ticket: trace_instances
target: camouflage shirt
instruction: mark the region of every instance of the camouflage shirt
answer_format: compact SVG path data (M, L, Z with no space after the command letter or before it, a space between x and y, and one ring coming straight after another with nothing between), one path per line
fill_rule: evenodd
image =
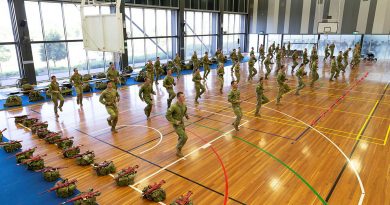
M82 75L74 73L71 77L70 80L71 83L75 86L79 86L83 84Z
M177 122L182 125L184 124L183 119L183 117L187 116L187 108L185 104L184 103L182 104L178 102L177 102L170 106L170 107L167 111L165 117L166 115L166 118L171 124L176 125L176 121Z
M139 91L139 96L141 100L146 99L151 99L151 94L155 94L155 92L154 92L151 84L148 84L144 83Z
M106 106L116 106L117 99L119 102L120 97L119 94L116 89L112 88L111 89L107 88L101 94L99 100L99 102L105 105Z
M237 89L233 89L229 92L228 97L228 103L229 101L232 105L233 106L239 106L240 104L240 91Z
M175 84L174 79L172 76L168 76L168 75L164 78L163 82L163 86L167 89L172 89Z
M109 69L107 72L107 79L110 81L117 82L119 77L119 72L117 70Z
M54 82L52 81L49 85L49 87L48 92L52 94L58 94L62 93L60 91L59 83L58 82ZM59 91L57 92L52 92L54 91Z
M201 83L202 77L201 79L200 73L195 73L193 76L192 80L195 84L196 85L200 85Z

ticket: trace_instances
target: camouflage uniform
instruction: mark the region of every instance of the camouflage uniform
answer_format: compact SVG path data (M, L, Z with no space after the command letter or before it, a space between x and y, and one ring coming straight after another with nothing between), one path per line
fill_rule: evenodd
M147 63L145 66L147 74L147 78L151 79L150 80L150 82L153 88L154 71L154 67L152 63Z
M314 63L313 61L310 69L311 71L312 82L311 80L310 86L313 87L314 87L314 82L318 80L319 79L319 75L317 71L318 67L318 65L316 61L314 61Z
M83 105L82 102L83 86L83 84L82 75L74 73L71 77L70 79L70 83L72 83L75 89L77 96L77 104Z
M139 95L140 99L146 103L148 105L144 108L144 112L148 119L150 116L150 115L152 108L152 100L151 94L155 95L155 92L154 92L151 84L145 84L147 83L143 84L140 90L139 91Z
M236 78L237 84L240 80L240 63L239 62L235 64L234 67L234 73Z
M278 72L277 81L279 89L277 97L277 104L279 104L283 94L287 93L290 89L288 85L284 82L288 79L286 79L286 75L284 71L282 70L281 70Z
M169 95L169 99L168 97L167 102L168 108L169 108L173 99L177 96L176 95L173 89L173 86L176 85L174 81L174 78L172 76L168 76L168 75L164 78L163 85L166 89Z
M259 113L260 109L262 104L269 102L269 100L264 94L263 82L260 82L256 87L257 102L256 107L255 116L260 116Z
M296 51L294 51L293 55L292 53L292 58L293 62L292 71L291 72L293 73L295 68L298 64L298 52Z
M54 111L57 116L57 108L59 108L62 112L62 108L64 103L64 99L61 93L61 91L58 82L54 82L52 81L49 85L48 93L49 92L52 100L54 104ZM60 104L58 107L58 100L60 100Z
M155 83L158 84L158 81L161 75L163 75L163 71L164 72L160 65L160 60L156 60L154 64L155 72L156 76ZM153 81L153 79L149 79L152 81Z
M222 95L222 92L224 84L224 69L223 64L220 64L218 67L217 73L218 77L218 81L220 86L220 92Z
M248 63L249 67L249 72L248 81L252 80L255 75L257 74L257 70L255 69L254 65L257 61L255 57L253 57L255 56L251 57Z
M273 50L271 45L268 49L268 55L270 55L270 59L274 58L273 57Z
M185 132L185 128L183 118L184 117L188 118L186 105L178 102L176 102L167 110L166 115L166 119L172 124L175 131L178 136L178 143L176 147L177 153L181 153L182 148L185 144L188 138Z
M103 105L105 105L107 111L110 116L107 120L108 124L112 127L111 130L114 131L115 131L115 127L118 121L118 113L117 100L118 102L120 98L119 94L116 89L112 89L108 88L101 93L99 100Z
M348 48L345 52L344 50L343 57L344 64L343 67L343 72L345 72L345 70L348 65L349 50Z
M209 59L207 54L206 53L202 59L204 69L203 78L206 79L207 79L208 76L210 72L210 67L211 61Z
M254 51L253 47L250 52L250 56L255 54Z
M219 53L218 57L217 55L218 59L218 62L224 64L225 59L225 55L224 57L223 53Z
M263 63L265 59L265 54L264 47L260 47L259 51L261 59L261 63Z
M107 72L107 78L110 82L114 82L112 84L114 89L117 89L119 83L119 79L120 75L118 71L116 69L114 70L110 68Z
M201 96L205 91L205 87L201 83L202 77L201 79L200 73L195 73L193 76L192 80L195 84L196 95L195 99L195 103L199 104L198 103L198 98L201 98Z
M270 59L269 55L268 55L264 62L265 67L267 72L266 71L265 78L266 79L268 79L268 77L271 72L270 64L272 64Z
M193 67L193 71L194 73L196 69L199 68L199 61L195 52L192 56L191 61L192 59Z
M233 110L236 116L236 120L235 121L232 125L234 126L237 131L242 117L242 111L240 105L240 91L237 89L233 89L229 92L228 97L228 103L229 101L232 105Z
M181 60L180 56L176 56L173 62L175 66L177 74L177 79L179 79L181 75Z
M304 50L303 55L303 63L306 65L309 61L308 57L307 50Z
M330 52L330 56L333 56L334 54L335 44L333 43L329 46Z
M329 51L329 47L330 46L326 45L325 50L325 55L324 60L328 60L327 59L330 55Z
M296 74L295 74L298 79L298 85L296 91L296 93L294 94L299 95L299 91L305 87L306 86L302 78L303 78L305 67L303 64L297 71Z
M235 61L236 63L237 57L235 50L234 52L233 50L230 54L230 57L233 64L234 65ZM234 66L231 67L231 72L233 72L233 70Z
M288 52L287 55L288 57L290 54L291 49L291 45L289 41L287 47Z
M345 71L344 70L344 67L342 63L343 58L342 53L343 52L340 52L337 58L337 69L336 78L338 77L341 70Z
M276 65L277 67L276 72L278 72L281 67L282 63L281 65L281 52L277 52L276 57Z
M337 78L337 67L335 59L332 59L331 62L331 75L329 81L333 81L333 78Z

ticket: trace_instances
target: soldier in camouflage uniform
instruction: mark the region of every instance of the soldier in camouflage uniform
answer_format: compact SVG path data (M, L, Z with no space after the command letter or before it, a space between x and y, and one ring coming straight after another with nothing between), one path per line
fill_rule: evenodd
M156 77L155 82L157 86L159 84L158 81L161 75L163 75L163 71L164 72L162 68L161 69L160 61L160 57L157 57L157 58L154 64L155 71ZM151 80L153 80L152 78Z
M111 116L107 118L108 125L111 126L111 131L117 134L117 130L115 128L118 121L118 107L116 103L120 101L120 97L119 94L117 90L113 88L113 81L112 83L111 81L107 83L107 87L101 94L99 100L103 105L105 105L107 112Z
M181 58L179 54L177 53L175 58L173 62L175 66L177 74L177 78L178 80L181 76Z
M74 68L74 73L71 77L70 79L70 83L74 86L77 96L77 104L81 106L82 108L83 104L82 101L83 95L82 97L83 91L83 82L82 75L79 74L77 68Z
M280 69L282 65L281 60L281 51L278 51L276 55L276 65L277 69L276 67L276 71L277 73Z
M298 79L298 84L295 95L299 95L299 91L302 89L306 86L303 80L303 77L305 69L305 64L302 63L296 73L297 74L295 74Z
M303 63L306 65L309 61L308 57L307 48L305 48L303 54Z
M334 78L336 79L337 77L337 73L336 75L337 71L337 65L335 59L335 57L333 56L331 56L331 75L329 81L333 81L333 77Z
M267 71L265 75L265 79L268 79L269 74L270 74L272 69L270 68L270 64L274 64L272 63L270 58L271 54L268 54L266 59L265 59L264 63L266 70Z
M151 80L148 78L146 78L144 83L139 91L139 95L140 99L146 103L148 105L143 109L148 121L150 119L150 115L152 108L152 100L153 100L151 96L152 94L154 95L156 94L153 90L151 82L150 84Z
M287 93L290 89L288 85L284 82L287 81L286 74L286 69L284 65L282 65L281 68L278 73L277 77L277 81L279 89L277 97L276 105L280 104L280 99L282 98L283 94Z
M342 63L343 58L342 53L343 55L342 51L339 51L339 54L337 58L337 70L335 78L337 78L339 75L340 71L344 69L344 67Z
M358 42L355 46L353 53L353 55L352 60L350 64L351 64L351 68L353 68L360 63L360 52L361 52L360 48L360 44Z
M318 56L316 51L314 51L316 50L312 51L312 55L310 57L310 66L313 64L311 63L315 61L318 60Z
M298 54L297 50L294 50L293 55L292 53L292 57L293 63L291 73L293 73L295 68L299 63L298 62Z
M287 56L290 56L291 47L290 40L287 45L287 53L288 51Z
M270 59L273 59L273 50L271 45L268 49L268 54L267 52L268 56L270 56Z
M107 72L107 79L111 82L113 82L113 88L116 89L117 89L117 88L119 84L119 79L120 75L118 71L116 70L115 66L111 61L110 63L110 67Z
M240 105L241 102L240 97L240 92L238 89L238 85L237 81L232 81L231 84L232 88L228 95L228 103L229 101L232 105L233 110L236 116L236 120L232 124L237 132L239 129L238 127L240 123L242 116L242 111Z
M234 69L234 73L236 78L237 83L239 83L240 79L240 64L238 60L236 60L234 66L233 65Z
M210 61L208 56L208 52L205 52L205 54L203 58L202 59L204 71L203 75L203 79L206 80L210 72L210 67L211 61Z
M326 44L325 51L325 55L324 60L325 62L330 55L329 50L329 44Z
M220 49L218 47L215 53L215 58L217 58L218 59L220 54L222 53Z
M231 68L231 71L233 74L234 64L237 60L238 58L237 59L236 49L232 49L234 50L230 53L230 56L232 63L233 64Z
M146 70L147 73L146 78L148 78L152 81L150 83L153 89L154 70L154 68L153 64L151 60L148 60L148 62L145 66Z
M253 53L253 56L255 54L254 49L254 47L251 47L250 55L251 57Z
M199 62L196 51L194 51L192 56L191 58L193 65L193 74L199 67Z
M218 81L220 86L220 90L219 88L221 94L223 93L224 79L224 65L220 63L218 66L217 74L218 76Z
M345 72L345 70L348 65L349 51L351 51L351 48L348 48L345 52L344 50L343 57L344 64L343 68L343 72Z
M257 61L255 56L253 53L250 57L250 59L248 63L249 67L249 72L248 81L251 81L253 78L257 73L257 71L254 66Z
M62 108L64 103L64 99L61 93L61 91L58 83L56 80L56 76L52 76L51 79L52 80L49 86L48 92L50 93L51 97L52 100L54 104L54 108L55 116L58 117L59 117L58 113L57 108L62 112ZM58 99L60 102L59 107L58 104Z
M335 44L333 43L329 46L330 52L330 56L333 56L334 54Z
M314 86L314 82L318 80L319 78L318 71L317 73L318 67L318 59L313 62L312 63L310 68L311 72L311 76L312 80L310 84L311 85L309 86L313 88Z
M168 97L167 102L168 109L171 105L172 100L176 97L176 95L173 89L173 86L176 86L176 82L175 84L174 79L171 75L172 74L172 70L168 69L170 70L167 70L167 74L163 81L163 85L166 89L169 95L169 99Z
M187 114L187 108L185 104L185 97L183 93L178 91L177 96L177 102L175 103L167 110L166 115L166 119L172 124L175 131L178 136L178 143L176 147L176 155L179 157L183 157L182 150L182 149L186 142L188 138L185 132L185 128L183 119L185 116L188 121L189 117Z
M264 77L260 77L260 79L258 85L256 86L256 90L257 102L256 107L255 116L260 116L259 112L262 104L269 102L269 99L264 95L263 78Z
M204 85L201 84L201 80L202 80L199 69L197 69L193 75L192 81L195 83L195 92L196 90L195 104L199 104L198 99L199 98L201 98L201 95L205 92L205 88Z
M274 48L275 54L279 53L280 49L280 47L278 43L275 49Z
M243 58L243 55L242 55L240 47L239 46L237 53L237 58L239 62L241 62Z
M261 43L261 45L259 49L259 61L261 57L261 63L263 63L265 59L265 54L264 47Z

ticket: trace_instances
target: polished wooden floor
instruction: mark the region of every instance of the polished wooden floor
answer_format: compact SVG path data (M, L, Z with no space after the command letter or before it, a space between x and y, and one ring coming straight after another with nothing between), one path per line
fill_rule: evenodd
M216 70L212 70L206 85L207 90L197 107L194 103L194 86L190 75L179 80L175 91L185 91L190 119L185 123L189 139L183 151L186 156L183 160L175 157L176 134L165 118L167 94L161 83L157 86L151 120L147 122L143 112L144 103L138 98L139 85L120 88L121 98L119 124L119 133L113 135L109 130L106 120L107 114L103 105L98 102L99 94L90 94L85 96L83 109L78 108L75 98L66 98L64 109L57 120L54 116L53 106L51 102L0 112L0 128L9 128L4 134L9 138L23 140L23 149L38 145L37 154L47 153L46 164L52 166L68 166L69 168L60 171L63 177L79 180L78 187L81 191L91 188L101 191L102 195L98 197L99 204L153 204L140 198L139 190L150 183L166 180L164 187L167 192L167 205L178 196L192 190L195 204L224 204L225 198L228 204L323 204L325 200L330 204L358 204L362 191L355 173L339 150L323 136L328 138L343 151L357 169L365 190L363 204L377 205L382 204L390 204L390 161L389 135L390 113L390 76L389 61L379 61L375 63L361 63L360 68L351 71L350 67L336 82L329 82L329 63L320 62L320 79L313 90L306 86L299 97L290 92L284 96L281 105L275 105L277 90L275 75L265 82L266 88L265 94L272 101L261 108L261 117L256 119L253 115L256 99L254 88L259 76L251 83L247 82L247 63L243 63L240 86L244 116L242 122L241 130L236 133L231 125L234 115L227 99L227 93L230 88L230 66L226 68L224 94L220 95L217 87ZM76 165L74 160L64 159L55 146L47 144L22 127L15 125L11 116L26 114L48 122L50 130L62 130L65 136L75 136L75 144L83 144L82 151L93 150L97 156L97 161L112 160L119 169L129 166L140 165L135 187L117 187L111 176L97 176L91 167L81 167ZM289 85L295 89L296 79L288 70ZM307 127L316 119L320 119L314 126L319 132ZM345 93L344 98L329 111L327 110ZM367 72L368 76L357 83Z

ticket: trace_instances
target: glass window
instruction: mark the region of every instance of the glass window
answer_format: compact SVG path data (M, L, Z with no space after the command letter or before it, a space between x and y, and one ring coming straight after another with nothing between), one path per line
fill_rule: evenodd
M211 29L210 23L211 25L210 15L211 17L210 13L203 13L203 34L210 34L212 33L210 27Z
M101 6L100 9L100 14L110 14L111 12L110 13L110 8L107 6Z
M195 20L194 25L195 23L194 27L190 27L194 30L195 35L201 35L202 33L202 13L200 12L195 12Z
M176 20L176 12L171 12L171 10L167 10L167 24L166 22L167 26L167 36L177 35L176 28L176 22L173 22L172 19L172 15L174 20L175 18ZM173 24L173 28L172 26Z
M369 52L370 52L374 53L375 57L379 59L390 59L390 36L388 35L364 35L363 43L362 48L362 54L365 55ZM351 53L350 51L350 55L352 55ZM353 45L352 50L354 47Z
M167 39L165 38L159 38L157 39L158 45L157 52L157 56L160 57L160 61L161 60L169 58L167 56L167 49L168 51L167 44Z
M89 70L91 74L95 74L101 72L105 72L104 61L104 57L103 52L95 51L87 51L88 59Z
M150 60L154 60L156 57L156 52L157 48L156 43L156 39L145 39L146 47L145 46L146 50L146 61Z
M234 29L234 33L239 33L243 32L241 30L241 15L236 14L235 16Z
M257 51L258 53L258 36L260 35L256 34L249 34L249 49L248 47L249 51L247 52L251 51L252 46L253 47L256 54Z
M104 65L105 71L107 71L106 68L108 68L109 64L109 63L114 61L114 56L112 52L104 52L104 60L105 58Z
M0 2L0 20L1 18L0 25L0 41L7 42L14 42L13 34L12 29L10 17L8 4L7 1L3 0L1 1Z
M50 75L56 75L58 79L59 78L69 77L69 72L67 56L67 51L65 43L46 43L46 54L48 62Z
M35 70L36 76L37 81L42 81L49 80L49 75L47 67L47 62L45 49L45 45L42 43L38 44L31 44Z
M97 6L86 6L88 7L84 7L84 15L98 15L99 13L99 7Z
M64 40L64 28L63 24L62 13L61 4L59 3L51 3L41 2L41 8L43 23L45 38L46 41L59 40ZM51 39L52 35L58 37L58 39Z
M156 36L156 30L155 32L156 25L155 18L156 18L155 14L155 10L153 9L144 9L145 15L145 34L146 32L147 36L152 37Z
M130 10L131 9L127 8L125 10L125 18L126 26L127 38L131 38L131 24L129 19L130 17Z
M132 37L144 37L143 30L144 32L143 25L143 9L137 8L131 8L131 20L133 21L132 24L132 30L133 34Z
M228 14L224 14L223 17L223 30L224 32L228 32L229 25L229 21Z
M229 53L228 44L228 35L223 35L223 53L225 54Z
M139 66L144 66L145 64L145 58L144 43L144 39L135 39L133 40L134 52L134 65L138 67Z
M176 46L177 39L175 38L168 38L167 41L168 53L167 51L168 57L168 59L172 59L174 55L176 52L176 47L173 46L174 43Z
M66 24L67 40L69 40L82 39L81 22L81 20L80 15L74 15L80 13L80 7L79 5L71 4L64 4L63 7L64 11L65 23Z
M133 64L133 53L132 44L132 40L127 40L128 57L128 64L131 65Z
M185 37L185 46L186 44L185 51L185 59L191 59L192 53L193 55L194 47L194 37Z
M25 7L28 24L29 33L31 41L42 41L43 39L41 23L39 8L38 2L26 1L25 2ZM4 31L2 30L4 29L0 29L0 32ZM1 5L0 9L0 11L2 7ZM4 13L2 12L0 12L0 13Z
M185 21L186 25L185 27L185 31L187 35L194 35L193 31L194 29L194 12L186 11L185 14Z
M83 47L83 43L81 42L69 42L68 45L69 55L69 59L71 71L72 74L74 68L78 68L80 74L87 74L88 72L86 54L86 52Z
M167 27L166 14L166 10L156 10L156 16L158 20L156 34L156 36L166 36L167 34ZM170 22L167 23L170 24Z
M0 45L0 86L3 86L12 85L16 84L16 80L20 78L19 71L19 67L16 52L15 45L11 44L13 45Z
M203 45L201 41L201 37L194 37L194 51L196 51L198 56L202 53L202 47ZM191 57L192 55L194 53L191 53Z

